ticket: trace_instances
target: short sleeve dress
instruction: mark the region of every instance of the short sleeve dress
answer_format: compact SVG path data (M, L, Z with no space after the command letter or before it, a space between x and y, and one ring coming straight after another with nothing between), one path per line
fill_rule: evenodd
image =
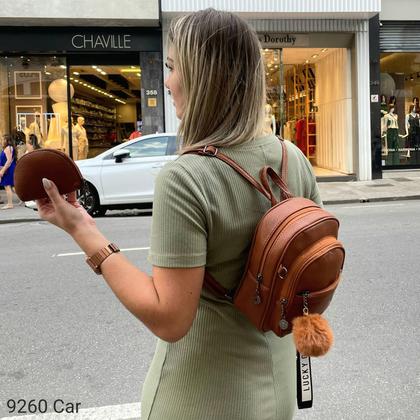
M261 333L229 303L219 300L203 289L195 321L187 335L174 344L159 340L142 392L142 420L284 420L293 418L296 402L295 348L291 336L280 338L271 333ZM230 167L218 159L196 155L183 155L163 168L156 180L149 261L154 265L162 267L192 267L205 266L216 279L228 289L238 284L245 266L254 230L260 218L270 207L269 201L251 186ZM267 164L279 171L282 152L279 140L272 134L244 144L223 149L224 153L236 161L257 179L260 168ZM310 198L321 204L319 193L310 164L299 149L287 141L289 163L288 184L293 194Z
M14 186L14 172L16 164L16 160L14 155L14 151L13 147L9 146L6 146L11 149L12 155L12 159L13 159L11 164L7 169L2 177L0 182L0 186ZM5 150L3 150L0 155L0 167L2 167L6 164L7 160L7 157L5 153Z

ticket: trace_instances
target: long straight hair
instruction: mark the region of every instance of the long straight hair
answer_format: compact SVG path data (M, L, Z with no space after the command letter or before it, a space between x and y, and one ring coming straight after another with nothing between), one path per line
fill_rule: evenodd
M173 48L175 65L180 74L181 84L185 99L185 107L178 133L182 139L183 147L182 151L206 145L229 146L243 143L254 139L263 132L264 122L264 106L266 98L264 65L259 40L254 30L241 18L231 13L218 11L210 8L183 16L171 23L168 35L168 44Z
M4 150L5 149L9 146L11 146L13 150L13 160L17 161L17 154L16 145L14 140L11 135L7 134L4 134L3 137L2 147L5 142Z

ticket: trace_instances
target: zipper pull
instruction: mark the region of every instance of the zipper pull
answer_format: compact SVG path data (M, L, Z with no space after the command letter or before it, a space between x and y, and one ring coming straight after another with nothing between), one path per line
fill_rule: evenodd
M302 293L303 299L303 315L308 315L309 313L308 303L309 291L306 291Z
M287 299L283 298L282 298L280 302L281 304L281 318L279 324L280 329L283 330L287 330L289 325L288 321L285 318L285 307L287 304Z
M257 276L256 281L257 279L257 286L255 291L255 295L253 303L258 306L261 302L262 301L260 291L261 284L263 280L263 277L261 273L258 273Z

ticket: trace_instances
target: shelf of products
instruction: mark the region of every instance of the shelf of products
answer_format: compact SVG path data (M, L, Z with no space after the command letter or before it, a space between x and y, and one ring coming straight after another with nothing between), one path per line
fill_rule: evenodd
M296 144L308 158L315 158L316 144L316 130L315 115L316 111L315 100L315 73L314 66L310 64L295 65L286 72L285 78L286 100L286 117L287 121L284 128L284 137L294 141Z
M116 107L112 108L97 104L85 99L79 98L72 98L72 114L76 116L83 116L85 119L85 125L86 133L91 147L106 145L111 147L110 134L115 131L116 123Z

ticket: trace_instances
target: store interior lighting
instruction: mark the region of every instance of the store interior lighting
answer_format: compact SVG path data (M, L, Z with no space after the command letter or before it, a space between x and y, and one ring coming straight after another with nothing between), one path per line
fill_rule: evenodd
M118 98L115 98L115 96L103 90L96 87L91 84L81 81L81 80L70 77L70 80L74 82L76 84L81 85L98 93L104 96L112 99L117 102L122 104L126 104L127 102Z
M284 48L282 51L282 62L283 66L294 64L304 64L302 65L312 64L326 56L326 53L334 50L326 48ZM280 60L279 49L271 49L265 48L262 52L264 57L266 74L270 81L272 79L276 82L276 78L279 78Z

